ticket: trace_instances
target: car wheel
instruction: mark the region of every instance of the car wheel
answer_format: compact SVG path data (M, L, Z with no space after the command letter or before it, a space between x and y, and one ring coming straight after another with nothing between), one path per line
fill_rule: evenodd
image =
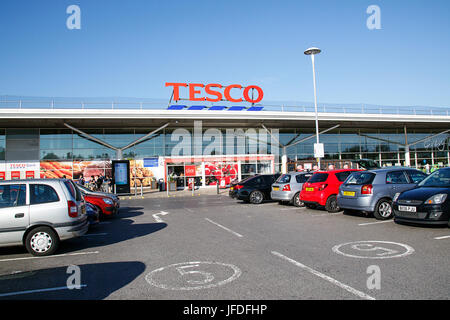
M251 203L254 204L259 204L263 202L264 198L263 194L259 191L254 191L250 193L249 198Z
M327 199L326 203L325 208L329 213L334 213L339 211L340 209L340 208L337 203L337 200L336 195L332 195Z
M293 198L293 205L296 207L303 207L305 206L304 202L299 199L299 194L300 194L299 192L295 194Z
M375 208L374 215L375 218L379 220L386 220L392 218L393 214L392 203L392 201L388 199L383 199L379 200Z
M25 242L25 247L29 253L35 256L45 256L52 255L57 249L59 245L59 238L56 234L51 228L47 227L38 227L29 232L26 237Z

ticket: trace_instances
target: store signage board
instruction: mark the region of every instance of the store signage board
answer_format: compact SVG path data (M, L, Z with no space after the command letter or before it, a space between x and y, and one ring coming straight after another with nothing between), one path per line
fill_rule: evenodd
M317 158L323 158L324 156L324 144L322 143L315 143L314 146L314 157Z
M159 160L156 156L155 158L144 158L144 167L158 167L159 165Z
M226 86L216 83L207 84L195 83L172 83L166 82L165 87L173 87L173 100L178 101L180 100L180 87L188 88L189 96L189 101L203 101L214 102L223 101L223 97L227 101L235 103L243 102L256 103L260 102L263 98L264 94L262 89L258 86L254 85L247 86L245 87L238 84L233 84ZM238 91L243 89L243 92L238 96ZM252 97L255 90L257 94L256 97ZM223 93L221 92L223 87Z

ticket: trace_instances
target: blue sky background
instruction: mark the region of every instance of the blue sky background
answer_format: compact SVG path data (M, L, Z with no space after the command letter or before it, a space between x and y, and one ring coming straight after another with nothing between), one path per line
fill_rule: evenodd
M309 46L319 46L323 51L316 59L319 103L363 103L389 105L450 106L450 0L418 1L414 0L270 1L222 1L210 0L174 1L132 0L128 1L96 0L1 0L0 5L0 95L64 97L128 97L170 99L171 90L164 86L165 82L209 83L259 85L265 92L264 101L313 101L311 59L302 53ZM66 9L71 3L81 6L81 30L68 30ZM370 30L366 28L367 7L374 4L381 8L381 30Z

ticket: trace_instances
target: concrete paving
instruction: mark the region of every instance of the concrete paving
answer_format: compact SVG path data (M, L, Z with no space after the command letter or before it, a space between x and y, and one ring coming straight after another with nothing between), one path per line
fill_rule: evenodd
M288 300L319 299L449 299L450 279L448 267L450 261L449 240L450 230L446 228L412 227L355 215L330 214L325 211L280 205L276 202L267 202L260 205L253 205L230 199L224 189L218 196L215 189L206 189L194 196L184 190L168 198L165 193L155 192L140 198L122 197L122 207L118 217L104 222L90 230L86 236L63 242L55 256L35 259L22 248L0 248L0 299L152 299L197 300L284 299ZM67 289L75 282L76 266L80 271L80 289Z

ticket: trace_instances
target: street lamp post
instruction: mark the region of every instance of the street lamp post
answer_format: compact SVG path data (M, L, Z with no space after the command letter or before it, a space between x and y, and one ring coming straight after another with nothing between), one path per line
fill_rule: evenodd
M310 55L312 60L313 74L314 95L315 109L315 118L316 136L316 140L318 146L319 144L319 130L318 121L317 100L316 87L315 66L315 62L314 57L315 55L320 53L321 52L320 48L312 47L305 50L304 54L306 55ZM321 160L320 162L320 157L318 157L318 168L320 171Z

